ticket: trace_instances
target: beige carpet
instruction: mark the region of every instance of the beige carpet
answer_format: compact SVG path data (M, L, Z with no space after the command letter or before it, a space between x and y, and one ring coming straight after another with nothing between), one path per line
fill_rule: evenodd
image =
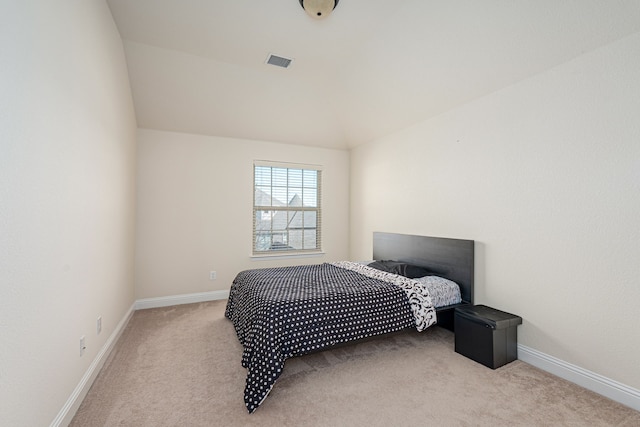
M640 413L551 375L520 361L516 361L496 370L491 370L454 352L452 332L434 326L423 333L408 332L288 360L283 374L262 406L254 414L248 414L243 403L243 392L246 372L240 364L242 350L232 325L224 316L225 301L213 302L139 311L135 313L72 422L72 426L439 426L640 426Z

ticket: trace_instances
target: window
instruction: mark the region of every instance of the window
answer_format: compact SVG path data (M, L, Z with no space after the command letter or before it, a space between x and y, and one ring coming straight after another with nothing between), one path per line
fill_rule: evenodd
M321 250L321 169L317 166L290 164L279 164L268 162L254 162L253 248L253 254L317 252Z

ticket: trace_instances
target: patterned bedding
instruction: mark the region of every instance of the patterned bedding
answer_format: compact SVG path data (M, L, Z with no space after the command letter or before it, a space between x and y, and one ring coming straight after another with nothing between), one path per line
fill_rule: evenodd
M250 413L256 410L266 397L281 373L286 359L326 348L336 344L414 327L421 330L436 323L435 310L427 288L417 281L350 262L248 270L237 275L231 288L225 314L233 323L243 348L242 365L248 370L244 398L246 407Z
M436 308L438 308L461 303L462 299L460 288L458 284L445 278L437 276L425 276L425 277L414 279L427 287L433 303Z

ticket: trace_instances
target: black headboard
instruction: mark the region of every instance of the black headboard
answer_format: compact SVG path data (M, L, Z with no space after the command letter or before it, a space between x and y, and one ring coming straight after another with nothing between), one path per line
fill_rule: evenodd
M377 232L373 233L373 259L378 260L395 260L407 262L424 267L444 277L457 283L460 287L463 301L474 304L474 241L456 239Z

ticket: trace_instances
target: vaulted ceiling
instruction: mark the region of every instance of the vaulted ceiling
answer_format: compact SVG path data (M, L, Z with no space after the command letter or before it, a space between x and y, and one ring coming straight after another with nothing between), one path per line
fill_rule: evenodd
M640 0L341 0L331 16L319 21L307 16L296 0L107 0L124 42L134 102L139 127L198 134L272 141L344 149L362 144L438 114L505 87L640 30ZM280 68L264 63L270 53L295 59L289 69Z

